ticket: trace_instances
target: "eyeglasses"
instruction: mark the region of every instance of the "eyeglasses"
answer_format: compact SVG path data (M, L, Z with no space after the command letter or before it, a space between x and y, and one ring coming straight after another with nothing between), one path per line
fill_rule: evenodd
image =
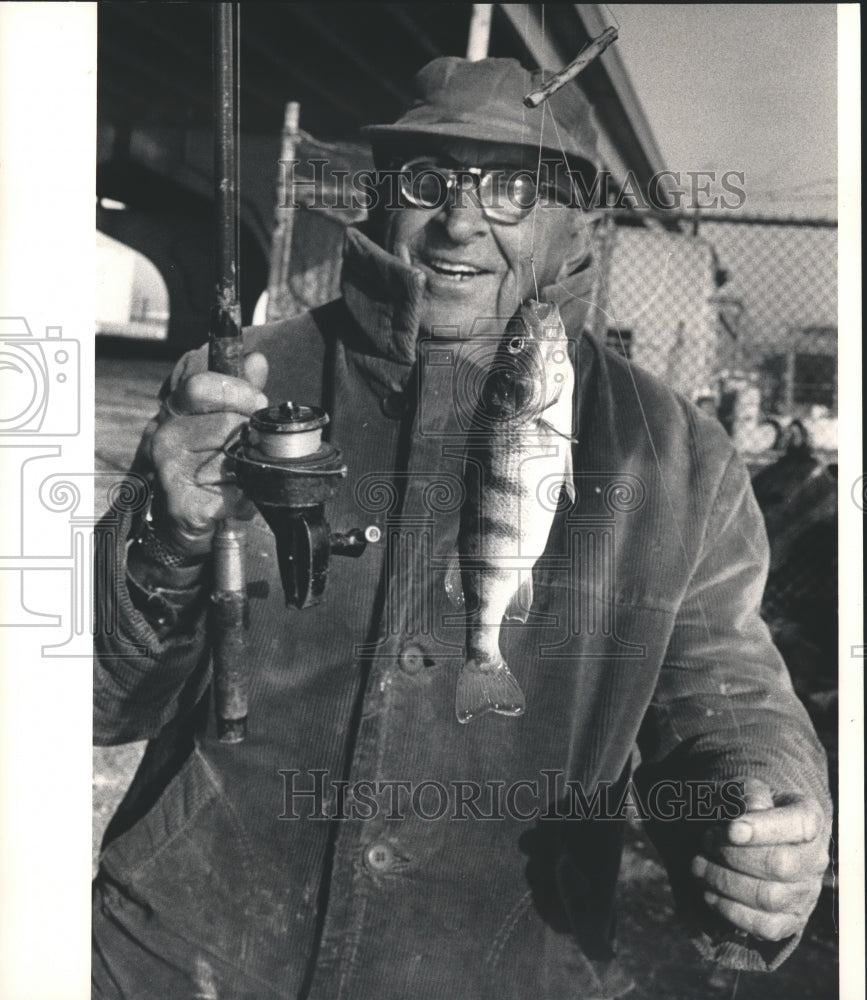
M569 204L570 194L563 191L560 185L539 178L535 171L505 167L446 167L431 158L423 157L406 162L399 171L400 193L405 202L415 207L431 210L441 208L447 204L452 207L468 204L478 205L487 219L504 224L516 224L528 215L538 203L547 204L554 200L559 204Z

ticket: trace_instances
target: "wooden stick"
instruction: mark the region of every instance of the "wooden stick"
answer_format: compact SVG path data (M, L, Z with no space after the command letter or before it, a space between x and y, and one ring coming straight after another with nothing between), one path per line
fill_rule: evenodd
M266 318L267 322L283 318L289 291L289 271L291 260L291 249L295 218L297 210L294 203L294 192L286 175L286 163L290 165L291 175L294 175L294 162L299 135L299 104L293 101L288 103L285 108L281 152L282 179L278 177L278 200L282 196L282 203L276 208L276 224L272 238Z
M524 97L523 102L528 108L536 108L579 74L611 44L618 38L618 31L617 27L610 26L601 34L590 42L586 48L570 63L548 81L540 88L529 93Z
M489 49L491 24L493 4L473 4L473 9L470 24L466 54L467 61L476 61L487 58Z

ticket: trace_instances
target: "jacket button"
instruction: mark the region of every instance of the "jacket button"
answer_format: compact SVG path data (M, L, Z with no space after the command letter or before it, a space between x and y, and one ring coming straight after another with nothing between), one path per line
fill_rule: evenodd
M381 873L390 870L394 862L394 851L389 843L382 841L378 841L369 845L366 850L364 856L366 865L374 872Z
M416 644L407 644L401 651L399 655L399 664L402 670L408 674L416 674L423 668L425 659L423 650Z
M384 415L392 419L400 419L405 416L409 409L409 405L405 394L401 392L395 392L382 399L381 404L381 409Z

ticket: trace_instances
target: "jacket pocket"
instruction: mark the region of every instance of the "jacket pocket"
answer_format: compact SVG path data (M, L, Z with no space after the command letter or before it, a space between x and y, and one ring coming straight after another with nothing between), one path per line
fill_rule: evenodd
M238 915L246 910L254 882L253 856L247 833L206 758L195 748L147 814L107 847L101 858L101 871L129 897L158 916L161 923L188 942L194 942L229 959L238 949Z
M611 1000L627 993L634 985L615 960L591 961L570 932L555 929L540 920L528 892L508 914L497 934L485 959L486 972L500 1000L525 1000L529 997L544 1000Z

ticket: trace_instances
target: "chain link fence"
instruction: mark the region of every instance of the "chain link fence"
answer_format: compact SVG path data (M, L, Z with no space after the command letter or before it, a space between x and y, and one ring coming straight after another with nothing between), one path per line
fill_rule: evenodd
M823 221L714 217L705 221L681 219L677 230L658 217L637 226L634 218L611 216L602 224L597 255L603 272L595 332L618 350L714 415L725 425L735 445L756 468L793 446L806 442L829 462L837 458L837 350L836 223Z
M594 331L612 347L666 382L722 422L753 473L753 487L766 521L771 549L770 570L762 611L788 666L796 688L815 720L834 765L837 633L837 237L835 221L724 217L681 219L674 230L669 220L611 216L599 228L597 258L602 271Z

